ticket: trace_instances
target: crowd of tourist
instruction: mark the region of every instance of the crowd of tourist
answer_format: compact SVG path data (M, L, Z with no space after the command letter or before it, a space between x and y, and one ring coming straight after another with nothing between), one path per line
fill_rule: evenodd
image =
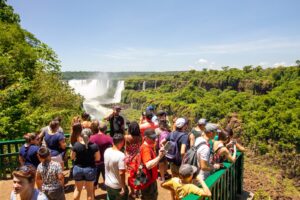
M63 171L65 162L70 158L72 162L72 166L70 170L70 176L75 182L75 187L73 195L73 200L80 200L82 189L86 189L87 199L91 200L95 198L95 190L99 189L106 190L108 200L138 199L149 200L154 200L158 198L158 183L165 189L170 191L170 199L181 199L191 193L204 197L208 197L212 194L204 181L209 175L223 167L223 161L236 162L236 150L245 151L245 149L239 142L233 131L231 120L225 128L201 118L195 127L189 129L189 120L183 117L175 118L170 122L166 112L161 110L156 113L153 106L148 106L138 122L134 121L126 123L124 119L120 114L121 106L115 106L113 112L105 120L109 123L90 119L89 114L85 113L81 116L74 117L71 123L71 134L68 142L60 126L60 118L53 119L48 126L42 128L40 134L28 133L24 135L26 143L21 147L19 154L20 168L13 172L13 189L10 199L35 200L64 200L65 179ZM99 184L99 176L102 175L103 183ZM66 150L68 143L70 148L70 153Z

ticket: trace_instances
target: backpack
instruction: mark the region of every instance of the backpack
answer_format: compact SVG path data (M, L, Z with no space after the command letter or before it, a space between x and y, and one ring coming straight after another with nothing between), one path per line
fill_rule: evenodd
M173 162L174 164L179 165L181 164L181 156L179 147L178 142L180 138L184 135L185 135L185 133L177 132L172 132L170 138L170 147L168 151L167 152L166 157L169 162ZM176 138L174 138L175 133L179 133Z
M225 157L220 155L219 152L222 148L227 148L225 146L221 146L217 148L215 152L214 150L213 157L213 163L221 163L225 161L227 159Z
M139 150L134 156L131 156L127 158L127 170L129 173L128 181L128 185L132 188L136 190L140 190L144 189L150 185L151 183L149 181L152 175L152 169L148 170L144 164L142 163L141 154Z
M198 162L197 155L197 151L200 147L200 146L204 144L208 145L207 144L204 140L203 142L201 142L196 146L191 147L187 152L182 160L182 164L189 164L198 168L199 167Z

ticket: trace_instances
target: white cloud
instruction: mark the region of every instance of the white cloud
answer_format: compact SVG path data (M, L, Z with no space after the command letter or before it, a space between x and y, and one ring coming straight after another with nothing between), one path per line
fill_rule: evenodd
M273 67L286 66L286 63L284 62L276 62L278 63L274 63Z
M273 38L271 39L264 39L231 43L207 44L201 44L190 46L180 46L173 48L167 48L161 47L157 48L139 47L130 46L111 49L91 49L91 53L88 55L93 57L88 60L88 65L98 67L103 66L104 70L109 71L114 69L122 71L131 70L135 69L152 71L153 70L176 70L181 69L179 66L187 68L191 66L198 68L219 69L223 66L227 65L232 67L234 63L238 66L242 66L257 63L263 67L268 67L273 66L271 62L273 58L268 55L275 52L279 54L282 52L296 52L297 49L300 49L300 40L293 40L286 38ZM268 62L256 60L256 56L266 53L265 59L269 59ZM287 60L289 64L291 61L283 57L278 59ZM275 63L274 66L285 64L285 63ZM207 59L213 57L214 61Z
M287 39L260 39L262 40L247 41L236 43L212 44L202 45L198 45L190 47L181 47L169 49L167 48L137 48L129 47L121 48L117 49L97 51L93 53L96 57L100 57L115 60L137 60L150 58L153 59L159 59L164 58L168 59L176 57L197 56L205 54L235 54L239 53L248 52L256 53L259 51L267 51L281 50L293 48L300 48L300 41L290 41ZM203 64L207 64L209 61L203 58L198 59L198 63Z
M203 64L209 63L208 62L206 59L202 58L198 60L198 63Z
M261 66L263 68L267 68L269 66L269 62L263 61L261 63L260 61L257 65L257 66Z
M191 65L189 67L188 65L188 70L196 70L196 67Z

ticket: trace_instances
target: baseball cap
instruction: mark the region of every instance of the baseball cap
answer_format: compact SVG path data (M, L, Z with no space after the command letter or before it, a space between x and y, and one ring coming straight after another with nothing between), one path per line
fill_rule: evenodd
M198 124L201 125L206 125L207 124L207 120L204 118L202 118L198 120Z
M151 139L156 139L157 136L154 129L149 128L145 130L144 135L145 136Z
M146 110L154 110L154 107L151 105L147 107Z
M175 124L177 128L181 128L186 124L186 120L183 118L178 118L175 123Z
M204 132L215 132L216 133L218 128L216 124L211 123L207 123L205 126L205 130L207 130Z
M184 178L194 175L197 171L197 168L196 167L189 164L183 164L179 169L179 175L183 177Z

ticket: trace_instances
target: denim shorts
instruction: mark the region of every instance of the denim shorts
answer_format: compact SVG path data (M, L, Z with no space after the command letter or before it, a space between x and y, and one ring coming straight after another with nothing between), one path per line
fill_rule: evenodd
M96 168L88 167L83 168L76 165L73 168L73 179L76 181L94 181L96 177Z

